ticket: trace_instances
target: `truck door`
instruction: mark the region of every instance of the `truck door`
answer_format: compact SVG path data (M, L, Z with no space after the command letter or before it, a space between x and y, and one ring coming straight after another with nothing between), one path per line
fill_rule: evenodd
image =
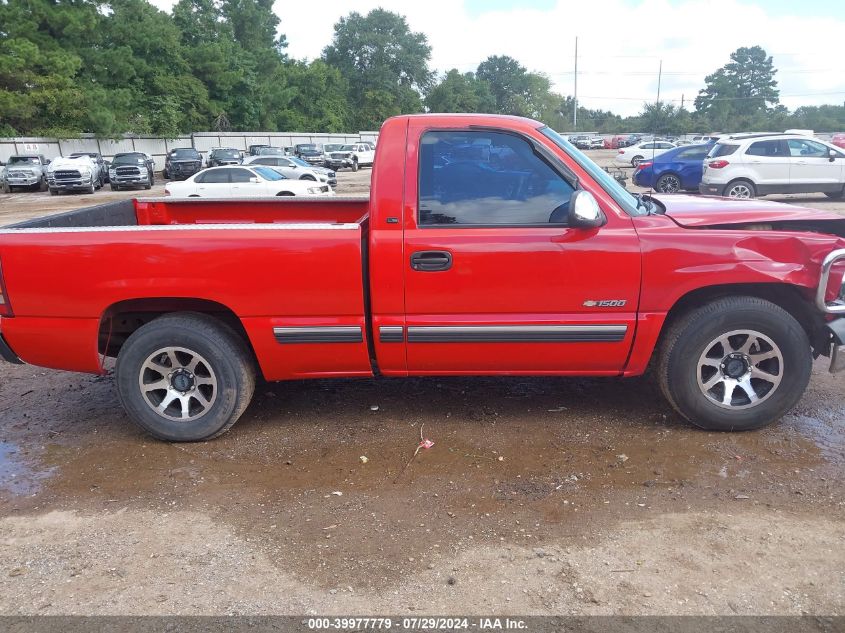
M574 373L615 374L623 369L633 340L640 280L640 253L638 240L630 218L600 201L608 223L597 229L567 227L568 202L577 185L574 175L559 163L572 160L567 157L544 155L528 138L507 130L461 128L427 129L425 119L410 122L405 185L405 288L407 359L409 374L476 373ZM594 181L583 181L580 187L598 189ZM540 133L533 143L542 143Z

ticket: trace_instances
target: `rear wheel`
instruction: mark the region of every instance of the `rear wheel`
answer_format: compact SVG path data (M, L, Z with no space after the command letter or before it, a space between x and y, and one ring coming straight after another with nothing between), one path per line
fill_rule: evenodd
M747 180L741 179L733 181L726 186L724 192L724 196L732 198L743 199L748 199L756 197L756 190L753 184Z
M252 357L246 345L231 328L211 317L196 313L164 315L136 330L127 340L119 353L115 370L119 397L130 419L156 438L171 441L196 441L210 439L227 431L240 417L250 402L255 386L255 370Z
M285 191L281 191L283 192L276 193L277 197L281 197L294 196L295 194L291 192Z
M775 304L758 298L741 296L720 299L688 313L676 321L666 335L661 347L658 374L660 386L667 399L678 412L695 425L708 430L735 431L756 429L778 420L799 401L809 382L812 360L809 339L801 326L791 315Z
M655 184L655 188L658 192L665 193L675 193L681 190L681 179L675 174L670 173L668 174L662 174Z
M637 167L643 159L643 157L638 155L633 157L631 163L633 167Z

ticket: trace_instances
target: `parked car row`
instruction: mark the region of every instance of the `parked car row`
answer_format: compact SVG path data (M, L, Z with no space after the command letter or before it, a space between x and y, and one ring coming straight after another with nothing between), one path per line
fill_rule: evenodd
M699 191L703 194L745 199L772 194L807 193L823 193L831 198L842 198L845 193L845 148L818 139L796 134L751 134L726 135L714 143L685 146L659 150L653 158L636 161L632 181L636 186L652 188L659 192Z
M254 144L249 146L246 152L231 147L211 149L206 162L207 167L242 164L248 164L248 159L259 156L271 156L285 158L299 159L304 166L323 167L335 171L346 168L356 171L361 167L374 165L375 144L368 140L352 144L330 143L322 145L311 143L303 143L288 147L278 147L265 144Z
M330 196L335 193L327 182L317 182L313 180L287 177L276 168L259 164L248 164L244 165L213 167L205 169L183 181L168 182L165 186L165 195L177 198L234 198L280 196Z

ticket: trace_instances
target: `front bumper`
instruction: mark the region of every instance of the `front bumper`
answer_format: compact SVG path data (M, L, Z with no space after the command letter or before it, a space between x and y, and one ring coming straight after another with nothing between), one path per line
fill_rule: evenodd
M111 178L111 184L115 186L146 186L150 184L149 178L145 176L116 176Z
M347 158L341 159L331 158L324 161L324 166L331 169L339 169L351 167L353 163L351 159Z
M7 176L4 180L7 185L13 187L31 187L37 185L41 180L40 176L19 177L13 176Z
M840 317L826 324L825 329L830 341L830 365L829 369L830 373L837 373L845 370L845 318Z
M48 179L48 188L61 191L67 191L88 190L93 184L93 179L89 179L85 180L80 178L81 179L63 180L57 181Z

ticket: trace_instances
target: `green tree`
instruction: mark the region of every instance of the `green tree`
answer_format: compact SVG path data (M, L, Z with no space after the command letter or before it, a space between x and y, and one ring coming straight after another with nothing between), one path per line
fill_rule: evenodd
M695 100L695 108L699 113L706 115L714 128L723 129L742 129L751 127L755 123L765 122L765 117L779 101L779 93L772 58L759 46L739 48L730 55L732 61L705 78L705 88L701 90Z
M538 118L555 107L560 97L551 92L550 80L542 74L529 72L513 58L506 56L490 56L478 66L476 77L488 83L499 113Z
M460 73L456 68L448 71L441 81L432 87L426 96L425 103L430 112L477 113L495 112L496 104L487 82L480 80L472 72Z
M430 47L424 34L411 31L404 16L381 9L375 9L364 16L356 12L340 19L335 26L332 42L324 49L323 58L327 64L338 69L349 85L348 98L351 111L349 124L360 129L377 129L384 117L402 113L419 112L422 108L421 93L427 91L433 76L429 69Z

